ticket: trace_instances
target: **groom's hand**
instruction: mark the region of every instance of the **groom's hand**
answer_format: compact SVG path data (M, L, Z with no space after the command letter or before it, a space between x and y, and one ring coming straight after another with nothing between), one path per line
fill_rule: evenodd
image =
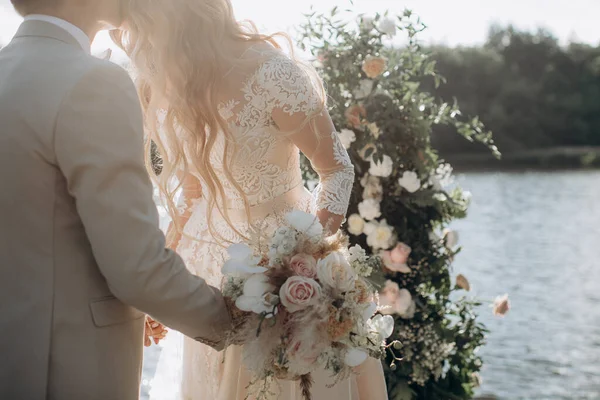
M155 344L158 344L160 340L162 340L166 335L167 331L165 326L152 318L150 316L146 316L145 326L145 330L144 345L147 347L151 346L152 340L153 339Z
M245 325L248 319L252 314L247 312L242 311L237 308L234 301L229 297L224 297L225 302L232 321L233 326L232 330L229 334L228 344L233 345L240 345L244 344L246 336Z

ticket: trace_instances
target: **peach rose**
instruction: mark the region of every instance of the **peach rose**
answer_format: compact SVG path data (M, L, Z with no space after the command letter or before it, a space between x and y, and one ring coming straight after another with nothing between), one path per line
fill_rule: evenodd
M355 128L360 128L363 124L363 122L366 117L366 112L365 108L361 105L353 105L346 110L345 114L346 118L351 126Z
M296 254L290 261L290 267L297 275L312 278L316 278L316 266L317 262L315 258L309 255L305 254Z
M387 61L384 57L379 57L368 55L363 63L362 68L363 72L371 79L376 78L383 74L387 68Z
M408 258L411 252L411 248L407 245L403 243L399 243L393 250L389 251L383 251L381 254L382 259L386 268L391 271L396 272L406 273L410 273L411 269L407 265Z
M470 284L468 280L464 275L460 274L456 277L456 285L457 287L466 291L470 291Z
M315 280L300 276L294 276L287 279L287 281L281 286L279 294L282 305L291 313L304 309L312 305L317 301L321 294L321 287Z
M494 302L493 309L494 315L502 317L506 315L510 309L511 307L508 295L509 294L505 294L505 295L497 297Z

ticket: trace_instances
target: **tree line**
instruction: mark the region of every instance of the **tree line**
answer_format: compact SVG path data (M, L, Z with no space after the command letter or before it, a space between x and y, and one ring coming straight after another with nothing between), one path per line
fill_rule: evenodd
M436 61L438 70L448 81L436 88L433 82L424 82L425 88L446 101L457 100L465 116L478 116L494 134L494 139L501 152L508 154L515 152L556 147L600 146L600 47L573 42L563 47L551 33L542 29L535 32L520 31L511 26L505 27L493 26L484 45L473 47L455 47L436 46L426 49ZM437 148L444 154L488 152L483 146L459 140L443 127L436 127L434 139Z

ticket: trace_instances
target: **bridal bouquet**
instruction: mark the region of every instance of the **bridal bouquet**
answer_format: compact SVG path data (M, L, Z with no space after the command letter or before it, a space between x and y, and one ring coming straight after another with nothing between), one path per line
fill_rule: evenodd
M271 395L271 385L275 379L299 380L305 399L310 399L311 373L318 369L330 372L333 384L351 375L354 368L369 357L383 358L387 347L386 340L393 333L394 323L393 317L377 314L376 293L366 279L379 261L375 258L369 258L359 245L347 249L346 238L340 234L330 237L325 237L323 228L314 215L294 210L286 215L285 223L275 229L272 237L264 237L259 227L254 227L247 243L233 245L228 248L229 260L222 266L225 279L223 294L232 299L239 310L248 313L243 329L235 333L236 339L244 338L244 363L255 377L249 395L261 400Z

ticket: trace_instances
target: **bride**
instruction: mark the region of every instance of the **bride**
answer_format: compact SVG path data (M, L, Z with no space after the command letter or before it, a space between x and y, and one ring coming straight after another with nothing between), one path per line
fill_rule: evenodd
M227 245L245 240L250 224L260 221L272 228L282 222L282 216L292 208L312 212L333 233L339 229L346 213L354 179L354 169L326 110L324 88L313 69L283 52L272 36L258 34L252 24L244 25L235 21L230 0L128 0L125 12L126 22L122 30L113 32L113 38L125 51L133 62L148 132L162 156L161 172L157 177L148 159L151 176L156 178L173 221L169 229L170 246L177 249L192 272L203 277L210 285L219 286L222 280L221 267L226 257ZM244 400L248 395L248 386L253 378L244 367L241 347L232 346L221 354L200 343L185 338L182 359L181 398L186 399ZM315 374L314 398L334 400L386 400L387 396L381 363L371 358L357 369L355 376L334 386L325 372ZM299 151L309 158L321 180L313 196L303 187ZM301 393L295 381L278 381L272 399L301 400ZM177 207L175 197L180 188L183 194L183 206Z

